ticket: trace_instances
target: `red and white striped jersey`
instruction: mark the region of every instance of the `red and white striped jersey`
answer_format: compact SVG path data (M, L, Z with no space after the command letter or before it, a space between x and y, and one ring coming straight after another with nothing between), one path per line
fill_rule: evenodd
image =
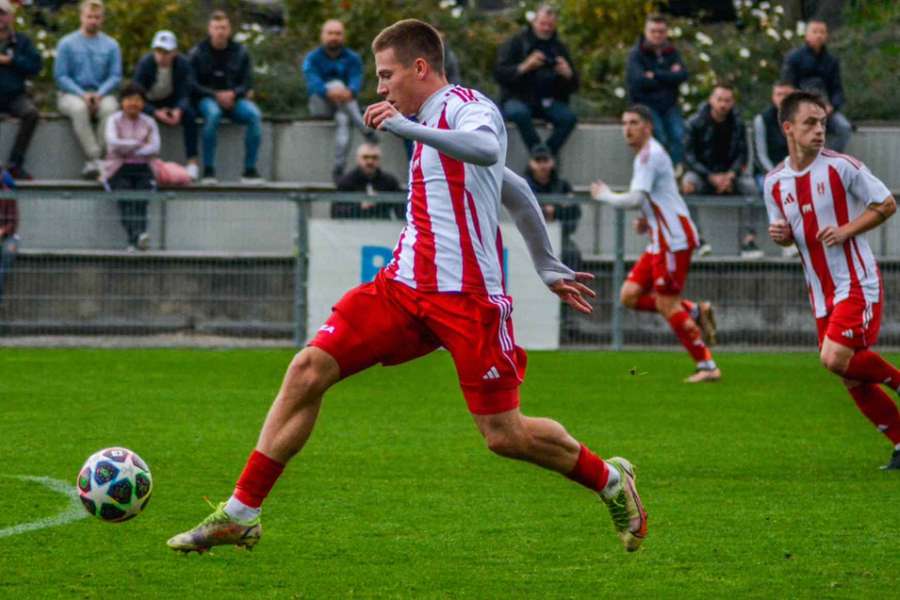
M877 265L867 240L861 236L848 239L843 245L827 247L817 239L818 232L828 226L842 226L862 214L868 205L882 203L890 194L886 186L861 163L853 157L823 149L812 163L801 171L794 171L787 159L766 175L764 195L770 222L785 221L789 224L802 260L811 304L816 317L820 318L830 314L836 304L852 296L861 297L871 303L879 302L881 297L881 281Z
M422 106L415 120L429 127L467 131L486 129L497 136L500 146L499 160L492 166L477 166L451 158L420 142L415 142L409 170L409 187L406 224L390 262L385 269L386 276L424 292L463 292L496 295L503 295L502 243L499 225L500 197L507 147L507 133L501 113L492 101L477 91L457 86L447 86L433 94Z
M661 145L655 139L651 138L634 158L630 191L639 191L647 194L640 208L650 227L651 242L648 250L653 254L697 248L698 236L696 228L692 221L687 207L678 190L671 159Z

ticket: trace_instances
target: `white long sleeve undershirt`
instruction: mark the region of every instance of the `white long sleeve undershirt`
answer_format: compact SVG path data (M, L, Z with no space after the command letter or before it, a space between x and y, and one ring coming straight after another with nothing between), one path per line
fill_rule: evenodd
M645 192L639 190L620 193L613 192L607 187L602 194L595 199L599 201L607 203L618 208L631 209L638 208L644 200L646 196Z
M486 127L470 131L446 129L438 129L419 124L400 115L387 119L384 123L385 129L400 137L425 144L452 158L468 163L480 166L492 166L499 160L500 146L497 136L493 131Z

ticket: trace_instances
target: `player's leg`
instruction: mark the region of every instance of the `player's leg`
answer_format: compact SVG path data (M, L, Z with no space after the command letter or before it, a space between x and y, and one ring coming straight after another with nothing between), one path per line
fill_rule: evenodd
M651 312L656 312L656 302L653 290L653 255L648 252L644 252L632 268L625 280L620 291L620 302L627 308L638 311Z

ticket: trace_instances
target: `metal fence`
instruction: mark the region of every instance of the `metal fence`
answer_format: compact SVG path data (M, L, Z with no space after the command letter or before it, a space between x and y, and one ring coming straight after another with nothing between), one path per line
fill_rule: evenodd
M187 343L212 337L217 343L274 341L285 344L302 344L310 332L306 315L323 308L309 305L317 290L310 288L310 232L329 219L331 202L403 202L406 195L336 194L285 186L265 188L190 189L147 193L106 193L93 189L20 189L18 193L21 243L15 262L7 276L0 304L0 344L38 342L47 336L77 336L81 344L131 335L165 344ZM709 257L695 257L684 296L713 302L718 310L719 341L723 348L815 347L815 331L799 259L784 257L766 245L767 257L753 260L739 258L736 245L723 244ZM625 310L618 302L619 287L642 247L642 240L629 231L627 214L592 204L581 197L543 197L542 204L580 204L583 214L568 247L581 250L566 257L575 267L595 274L598 295L593 315L585 316L561 307L557 340L562 348L675 347L675 341L664 321L656 315ZM689 199L706 230L732 219L728 236L737 238L750 222L764 238L764 214L759 203L739 198L728 200ZM129 250L118 201L147 201L148 249ZM881 342L900 347L900 316L887 302ZM888 299L899 292L900 259L880 258ZM390 210L380 216L389 218L394 241L403 225ZM356 282L337 282L346 290Z

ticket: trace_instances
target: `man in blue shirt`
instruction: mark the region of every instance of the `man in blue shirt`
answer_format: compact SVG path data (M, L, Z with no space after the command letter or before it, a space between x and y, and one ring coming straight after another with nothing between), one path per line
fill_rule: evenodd
M38 122L39 112L27 91L26 84L28 79L37 75L42 68L42 59L29 37L15 30L15 5L8 0L0 0L0 111L7 113L19 119L19 126L7 166L12 177L20 179L30 179L31 177L24 168L25 155Z
M82 173L85 177L94 178L99 174L103 133L106 118L118 110L118 102L115 95L122 77L121 53L118 43L101 31L104 17L104 6L102 0L83 0L80 9L80 29L63 37L57 46L54 75L58 90L58 110L71 119L75 133L87 159ZM98 121L96 133L91 126L92 118Z
M359 106L356 100L362 84L362 61L358 54L344 46L344 27L341 21L331 19L323 24L321 32L321 45L306 56L302 68L306 80L310 115L316 118L334 118L336 125L335 150L335 161L332 173L334 180L339 179L345 168L350 147L350 122L359 129L369 143L378 143L375 133L364 124Z

